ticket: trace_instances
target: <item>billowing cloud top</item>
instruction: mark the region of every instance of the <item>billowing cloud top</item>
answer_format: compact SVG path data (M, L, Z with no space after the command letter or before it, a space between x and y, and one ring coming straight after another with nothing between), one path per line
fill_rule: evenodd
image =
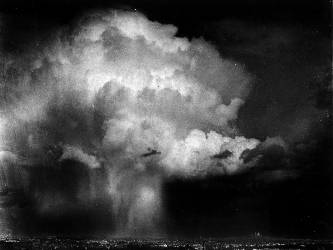
M201 39L176 38L177 27L149 21L142 14L115 11L99 12L86 14L70 27L60 30L46 45L29 52L19 58L12 55L4 55L8 58L3 66L6 78L1 87L6 90L7 101L2 104L4 112L4 125L9 119L12 123L6 129L10 131L6 139L14 150L32 156L43 155L48 145L61 143L65 144L63 159L73 158L94 167L100 166L96 157L90 156L85 152L97 151L114 164L121 158L130 159L135 162L144 161L138 157L150 147L161 152L156 163L171 173L191 174L214 172L236 172L243 162L239 157L243 150L255 148L259 141L253 139L249 140L242 137L230 138L238 132L227 125L229 121L237 118L237 112L248 92L251 77L241 65L229 60L222 60L213 46ZM220 152L222 147L222 151L229 150L232 154L225 159L210 158Z
M221 59L216 49L201 38L191 40L176 37L177 27L150 21L140 13L112 11L98 11L86 14L70 26L60 29L45 40L34 39L29 48L19 55L2 49L3 60L0 68L3 73L0 125L1 160L16 163L4 165L4 173L9 176L11 166L16 165L15 170L21 181L12 182L22 185L36 210L37 217L48 218L50 214L54 216L68 215L69 211L81 211L79 207L89 210L96 199L101 199L108 208L103 216L113 218L116 235L152 235L160 232L158 224L163 216L162 195L162 184L165 179L179 176L187 178L239 173L254 165L259 157L244 157L245 153L256 148L260 141L239 136L237 129L230 125L247 96L252 78L242 65L232 61Z

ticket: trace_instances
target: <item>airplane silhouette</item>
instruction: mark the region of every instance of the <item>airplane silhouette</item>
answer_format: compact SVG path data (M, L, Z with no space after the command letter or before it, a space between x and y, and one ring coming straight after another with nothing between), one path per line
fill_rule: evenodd
M149 150L150 152L142 154L141 157L147 157L153 155L160 154L162 153L158 151L150 148L148 148L148 152Z

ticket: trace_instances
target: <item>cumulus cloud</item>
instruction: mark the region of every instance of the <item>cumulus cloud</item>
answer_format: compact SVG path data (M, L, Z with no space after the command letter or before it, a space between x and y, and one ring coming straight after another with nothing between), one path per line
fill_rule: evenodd
M185 177L204 176L211 174L232 174L240 172L255 164L256 158L246 161L242 156L244 151L256 148L260 141L237 136L237 130L229 126L229 122L236 119L238 111L246 98L252 78L242 65L222 58L214 47L202 39L176 38L177 27L149 21L143 14L110 10L87 13L77 20L72 26L61 29L49 39L46 46L25 53L19 57L3 52L6 62L2 67L6 79L1 84L1 88L6 90L7 101L1 104L3 112L1 130L9 131L8 141L1 143L8 145L17 155L24 155L34 164L44 164L52 159L57 164L71 160L79 162L91 169L104 169L108 178L106 190L100 191L108 194L113 203L112 207L119 234L149 233L157 230L155 224L162 219L161 186L163 179L178 175ZM149 148L162 153L143 158ZM213 157L227 151L231 153L223 157ZM94 183L96 178L90 177L89 181Z

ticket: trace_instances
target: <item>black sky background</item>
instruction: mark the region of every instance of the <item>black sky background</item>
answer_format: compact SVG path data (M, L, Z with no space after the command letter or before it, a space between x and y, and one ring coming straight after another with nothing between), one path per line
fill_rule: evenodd
M270 236L313 238L332 238L333 234L332 108L331 52L332 46L332 1L326 1L198 1L101 1L72 1L68 0L56 1L20 1L0 1L0 11L7 28L3 37L5 49L18 54L32 47L37 36L41 41L59 26L70 24L76 16L92 8L112 8L142 12L151 20L166 24L171 23L178 27L178 36L191 38L202 36L216 47L223 58L229 58L242 63L255 78L252 84L252 90L233 125L247 138L256 138L263 141L268 137L281 136L290 146L290 154L277 147L263 148L251 153L264 155L258 165L249 172L233 176L198 178L193 180L174 179L164 183L163 192L166 213L169 220L166 227L169 234L174 236L207 237L245 236L258 232ZM101 219L98 215L107 209L102 203L94 208L96 218L87 220L84 209L80 210L76 218L66 225L67 217L62 218L62 224L51 219L37 218L38 230L52 231L56 227L56 233L69 233L80 228L92 228L100 231L107 222L112 223L112 218ZM277 174L281 170L286 170L280 179ZM34 216L33 212L27 211L28 216ZM72 171L69 176L77 176Z

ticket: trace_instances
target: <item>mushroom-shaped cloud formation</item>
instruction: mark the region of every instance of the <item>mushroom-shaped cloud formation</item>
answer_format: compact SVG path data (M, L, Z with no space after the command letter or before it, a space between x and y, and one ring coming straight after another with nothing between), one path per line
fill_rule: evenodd
M2 103L1 130L7 130L6 138L2 138L16 155L24 155L31 165L44 163L53 161L55 165L70 159L81 163L93 172L100 168L106 169L107 181L105 192L112 201L112 213L116 222L116 234L121 235L130 235L159 233L158 226L163 218L163 211L161 185L164 179L179 176L186 178L219 174L235 174L254 164L256 159L244 163L243 151L254 149L260 142L255 139L248 139L237 135L238 131L229 125L229 121L236 120L238 110L246 98L252 78L242 65L230 60L222 59L215 48L201 38L190 40L176 37L177 27L149 21L143 14L110 10L90 12L77 19L73 25L59 30L40 48L28 51L19 57L4 53L6 64L2 66L6 77L0 86L7 91L7 101ZM52 199L39 200L40 206L49 207ZM90 175L92 186L97 178ZM79 196L77 202L87 202Z

